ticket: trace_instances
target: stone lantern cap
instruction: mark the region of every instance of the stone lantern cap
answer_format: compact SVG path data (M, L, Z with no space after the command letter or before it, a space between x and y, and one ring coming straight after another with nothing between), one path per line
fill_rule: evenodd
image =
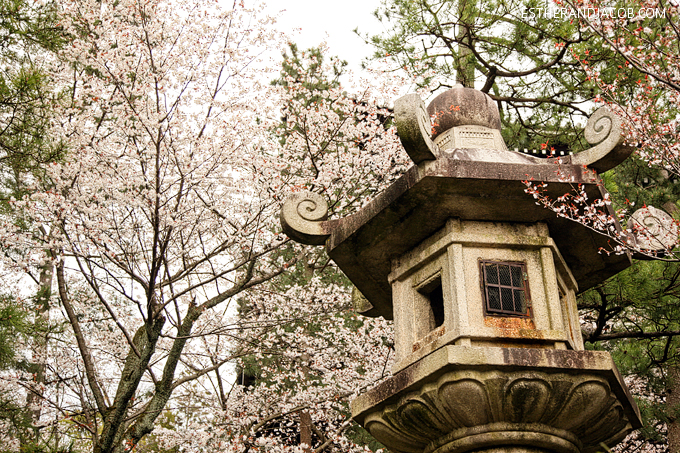
M580 224L561 217L537 204L532 196L525 193L523 181L531 180L547 182L546 195L554 199L581 185L592 202L605 194L602 182L597 173L612 168L628 156L633 149L623 145L620 120L608 111L600 108L591 118L586 127L586 139L593 144L592 148L560 160L536 158L508 150L500 134L500 123L496 105L486 94L467 88L457 87L435 99L428 110L417 95L406 95L395 102L395 118L400 139L415 164L400 178L361 210L345 218L326 220L325 200L320 195L308 193L294 194L284 204L281 217L284 230L291 238L303 243L325 245L330 256L372 305L364 314L392 319L392 289L388 279L392 262L440 229L450 219L498 222L545 223L581 291L588 289L631 265L629 255L599 253L609 247L607 238Z

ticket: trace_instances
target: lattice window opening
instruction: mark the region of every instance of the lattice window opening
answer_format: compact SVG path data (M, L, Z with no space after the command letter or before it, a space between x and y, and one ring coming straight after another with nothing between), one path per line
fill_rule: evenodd
M482 290L485 298L485 308L487 314L497 314L515 316L529 316L530 302L528 287L528 282L525 263L490 261L481 261Z

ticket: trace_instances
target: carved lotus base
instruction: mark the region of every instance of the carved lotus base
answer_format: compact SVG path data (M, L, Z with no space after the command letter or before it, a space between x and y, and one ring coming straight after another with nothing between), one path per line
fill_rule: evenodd
M356 400L352 404L353 416L378 440L394 452L425 453L461 453L470 451L501 452L531 452L588 453L597 451L601 445L614 446L631 430L640 427L638 410L607 352L534 349L485 348L447 346L422 359Z

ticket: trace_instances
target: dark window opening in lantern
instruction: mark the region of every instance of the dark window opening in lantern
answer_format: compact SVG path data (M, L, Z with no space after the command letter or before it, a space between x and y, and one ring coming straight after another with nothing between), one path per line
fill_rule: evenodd
M480 261L481 274L486 314L515 315L528 316L529 297L527 284L526 263L491 261Z
M419 293L426 298L429 302L431 312L430 321L430 330L436 329L444 324L444 301L441 277L438 277L430 282L418 289Z

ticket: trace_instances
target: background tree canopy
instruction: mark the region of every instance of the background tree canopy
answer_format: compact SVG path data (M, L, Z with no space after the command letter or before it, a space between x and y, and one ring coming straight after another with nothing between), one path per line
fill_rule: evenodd
M430 92L459 83L485 92L498 102L503 124L503 136L510 148L535 149L545 143L559 151L566 150L579 151L587 146L580 132L599 92L597 86L582 69L577 56L587 55L590 63L605 81L616 78L624 61L618 53L607 45L597 33L573 20L564 20L539 13L549 7L556 9L562 4L540 1L501 0L488 2L440 0L386 0L376 13L388 31L378 35L368 34L364 37L376 47L375 58L389 58L394 71L405 70L415 78L419 86Z

